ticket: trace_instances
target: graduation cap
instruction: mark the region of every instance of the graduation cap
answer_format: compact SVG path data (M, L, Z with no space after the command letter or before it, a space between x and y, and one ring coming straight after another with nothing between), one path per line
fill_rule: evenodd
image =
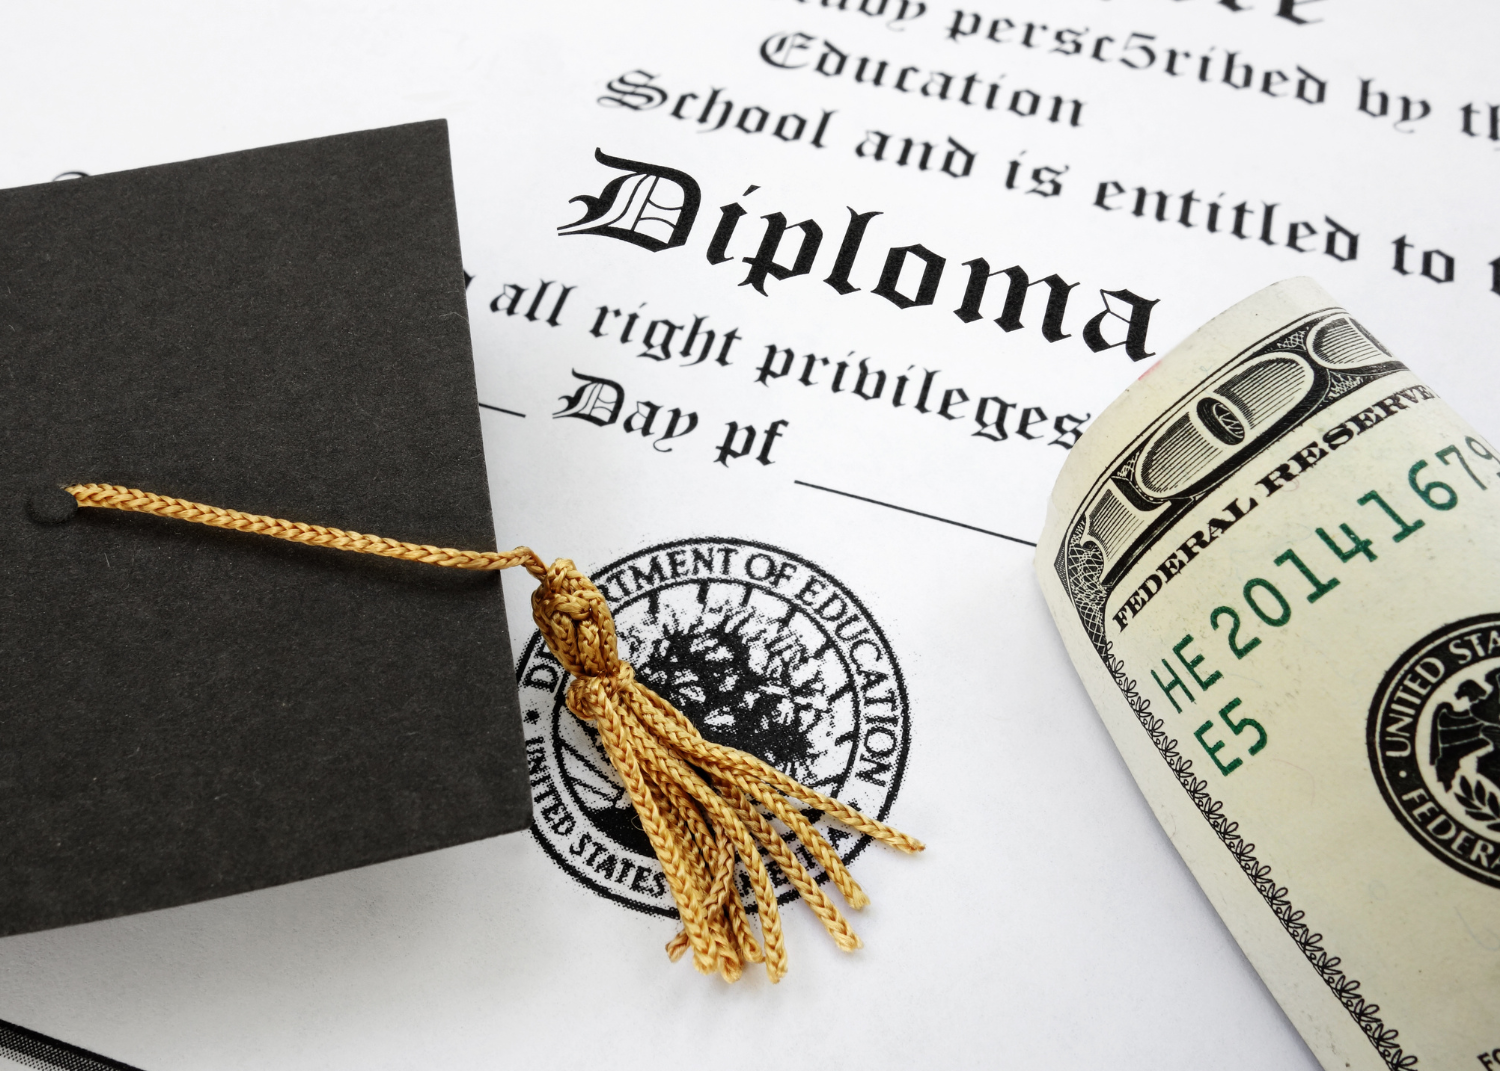
M639 685L618 654L606 600L570 562L495 550L470 346L445 124L439 120L0 192L0 541L7 559L0 583L0 839L0 935L82 922L255 889L518 830L531 818L520 722L498 569L521 565L542 581L532 606L544 639L575 676L567 705L596 724L662 861L685 927L668 951L735 978L744 962L765 958L774 979L786 968L762 848L783 867L844 948L859 943L769 821L773 816L801 838L856 907L865 897L791 800L798 800L910 851L921 845L797 784L755 758L708 742L672 704ZM756 884L764 946L753 936L733 877L737 859Z
M318 875L524 828L530 811L504 609L496 577L415 568L91 509L66 524L44 525L65 485L90 480L166 489L206 501L490 549L493 537L444 122L429 122L0 192L0 542L7 558L0 584L0 733L0 933L14 933L174 905Z

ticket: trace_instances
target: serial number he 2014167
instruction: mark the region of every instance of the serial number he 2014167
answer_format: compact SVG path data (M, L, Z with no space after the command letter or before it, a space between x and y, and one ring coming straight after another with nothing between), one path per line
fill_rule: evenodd
M1210 630L1221 633L1234 660L1243 660L1261 647L1263 636L1248 634L1242 612L1245 607L1265 626L1278 630L1286 627L1293 617L1293 603L1271 580L1258 576L1245 581L1237 599L1218 605L1207 615ZM1236 696L1220 707L1216 720L1206 719L1193 734L1222 776L1228 776L1266 748L1270 737L1264 725L1253 717L1235 715L1243 702ZM1165 677L1154 668L1149 672L1163 695L1179 713L1198 702L1189 680L1201 696L1223 678L1223 671L1204 668L1210 656L1190 650L1198 640L1189 632L1170 648L1178 666L1164 656L1160 660ZM1491 489L1480 470L1500 464L1500 459L1485 443L1471 436L1464 441L1468 452L1453 444L1444 445L1431 456L1456 476L1460 487L1471 481L1482 493ZM1371 489L1354 499L1358 507L1375 507L1373 520L1395 526L1389 542L1398 545L1421 530L1427 522L1419 517L1409 521L1400 510L1413 511L1395 492ZM1458 507L1461 497L1453 485L1433 477L1428 458L1411 463L1406 473L1407 488L1425 507L1441 515ZM1271 561L1275 567L1291 566L1293 579L1308 586L1305 602L1313 605L1340 586L1339 577L1327 574L1328 560L1308 562L1290 546ZM1381 558L1374 549L1378 538L1362 538L1347 522L1338 522L1338 534L1331 535L1325 527L1316 527L1317 547L1346 565L1361 557L1372 563ZM1221 756L1224 752L1242 752L1227 760ZM1500 1071L1500 1053L1497 1049L1495 1067ZM1472 465L1467 454L1478 459Z

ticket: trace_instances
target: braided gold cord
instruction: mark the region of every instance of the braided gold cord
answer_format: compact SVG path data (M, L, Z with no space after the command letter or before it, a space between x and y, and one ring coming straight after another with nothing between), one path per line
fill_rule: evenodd
M674 962L691 949L697 970L737 981L747 964L763 963L773 983L786 974L787 957L774 886L762 852L778 866L841 950L853 951L861 941L771 820L779 821L800 841L852 908L869 903L834 849L795 804L820 811L849 828L906 852L922 851L922 843L801 784L752 755L708 741L681 711L635 679L632 667L619 657L614 621L602 592L566 558L547 565L526 546L507 552L472 551L418 544L216 507L110 484L80 484L66 488L80 506L144 513L307 544L452 568L487 572L521 566L540 582L532 597L533 618L550 651L572 675L565 704L581 720L592 722L636 809L678 907L682 929L666 946ZM735 880L736 861L744 867L755 902L761 937L755 937Z
M546 570L538 557L527 547L508 552L479 552L406 543L380 537L225 509L114 485L84 484L64 488L83 507L107 508L158 515L223 528L265 535L284 540L447 567L486 571L502 570L521 564L539 580Z

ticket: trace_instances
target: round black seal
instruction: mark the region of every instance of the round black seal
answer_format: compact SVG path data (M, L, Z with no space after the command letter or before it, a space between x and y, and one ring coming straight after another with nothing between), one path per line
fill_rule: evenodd
M601 569L591 577L612 605L622 656L633 664L638 679L683 710L709 739L755 754L797 780L879 819L886 819L902 782L909 741L908 699L901 671L884 633L857 597L817 565L781 549L744 540L704 538L672 542L642 550ZM594 891L644 912L675 917L676 909L659 863L594 728L576 719L563 704L569 676L534 632L521 657L518 670L528 766L534 804L533 834L563 870ZM852 861L870 841L808 812L846 862ZM770 870L783 903L797 895L773 863ZM807 853L798 854L819 882L827 877Z
M1441 627L1410 648L1387 673L1372 703L1367 726L1367 744L1374 774L1389 807L1406 828L1425 848L1454 869L1491 886L1500 887L1500 614L1484 614Z

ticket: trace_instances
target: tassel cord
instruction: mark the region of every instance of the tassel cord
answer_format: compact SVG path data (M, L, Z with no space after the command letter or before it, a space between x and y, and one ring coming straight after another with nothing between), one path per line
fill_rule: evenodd
M593 723L663 869L683 928L666 946L673 961L691 949L696 969L735 981L748 963L763 963L771 981L778 981L787 971L787 955L774 884L764 855L782 872L842 951L858 949L862 942L772 821L778 821L797 839L851 907L862 908L869 901L832 846L796 804L816 810L855 831L908 853L924 850L922 843L798 782L753 755L709 741L679 709L635 679L632 667L620 658L614 620L602 592L566 558L547 565L527 546L501 552L436 547L225 509L111 484L80 484L66 488L80 506L143 513L312 545L473 571L496 571L521 566L539 582L531 598L534 621L550 651L574 678L565 696L568 709L581 720ZM737 863L745 867L762 935L757 941L735 878Z

